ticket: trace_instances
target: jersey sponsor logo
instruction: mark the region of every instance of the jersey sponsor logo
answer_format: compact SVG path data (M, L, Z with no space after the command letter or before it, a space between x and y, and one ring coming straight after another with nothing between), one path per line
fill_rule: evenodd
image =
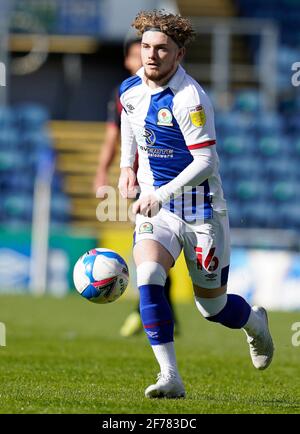
M197 127L202 127L204 126L206 122L206 118L205 111L202 105L197 105L197 106L190 108L189 109L189 113L192 124Z
M146 140L146 144L149 145L154 145L156 141L156 137L154 132L150 129L149 128L145 128L144 131L143 136Z
M173 126L172 119L173 121L173 117L171 112L167 108L163 108L158 111L158 118L157 125L166 126Z
M157 149L157 148L146 145L144 146L138 145L140 150L143 151L147 152L147 154L149 157L158 158L164 158L164 159L168 158L173 158L174 154L173 150L167 149Z
M139 228L139 234L148 233L154 234L153 233L153 225L149 222L145 222L141 224Z
M161 149L157 147L153 146L156 141L156 137L154 132L149 128L143 128L136 131L136 138L138 145L140 151L146 152L149 157L158 158L173 158L174 153L173 149Z

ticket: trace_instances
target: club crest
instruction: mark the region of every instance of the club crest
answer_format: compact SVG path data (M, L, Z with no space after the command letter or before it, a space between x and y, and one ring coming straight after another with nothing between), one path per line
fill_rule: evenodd
M163 108L158 111L158 116L157 114L158 119L157 121L157 125L166 126L173 126L172 120L174 119L170 110L166 108Z

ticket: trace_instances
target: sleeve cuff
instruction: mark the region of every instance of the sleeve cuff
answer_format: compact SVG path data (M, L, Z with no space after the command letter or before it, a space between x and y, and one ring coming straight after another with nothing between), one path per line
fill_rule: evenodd
M210 140L200 143L189 145L188 144L188 149L191 150L203 148L209 146L216 144L216 140Z
M134 165L134 162L126 161L121 161L120 166L120 168L127 168L129 167L133 169Z

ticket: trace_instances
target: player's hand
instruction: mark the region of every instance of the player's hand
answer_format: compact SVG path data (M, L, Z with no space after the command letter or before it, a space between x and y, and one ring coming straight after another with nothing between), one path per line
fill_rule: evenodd
M137 193L138 191L138 187L136 183L136 174L132 168L128 167L121 169L121 174L119 180L118 186L120 193L123 198L136 198Z
M153 217L158 214L159 211L161 207L161 203L160 202L154 193L150 193L142 195L133 205L132 210L132 211L134 215L139 214L141 214L146 217Z

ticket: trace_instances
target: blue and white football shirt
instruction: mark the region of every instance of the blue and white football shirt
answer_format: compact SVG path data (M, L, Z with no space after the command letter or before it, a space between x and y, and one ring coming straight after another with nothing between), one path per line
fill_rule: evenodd
M132 166L134 154L133 150L137 148L139 165L137 179L142 191L152 191L171 181L193 161L193 152L198 149L216 144L213 109L208 97L200 85L179 66L177 71L167 85L156 89L151 89L144 81L144 68L140 69L135 76L129 78L120 85L120 100L123 107L122 117L130 129L126 126L122 134L122 141L127 140L131 141L132 152L127 155L121 154L121 167ZM216 161L214 173L201 184L202 189L194 189L184 196L184 204L181 218L188 221L193 219L196 213L202 213L203 218L212 218L212 209L219 210L226 210L226 205L222 190L220 177L218 171L218 156L215 152ZM182 197L171 201L163 206L172 211L178 209L175 202L182 201ZM201 194L202 209L197 209L195 204L200 202L195 200L198 194Z

